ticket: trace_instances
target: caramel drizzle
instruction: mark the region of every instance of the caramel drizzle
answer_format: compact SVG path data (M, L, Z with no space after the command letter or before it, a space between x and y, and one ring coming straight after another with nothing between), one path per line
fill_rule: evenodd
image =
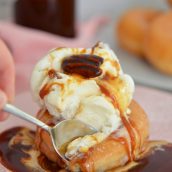
M128 152L129 149L130 151L130 147L129 142L128 144L126 140L126 138L121 139L121 138L117 140L122 144L123 144L123 142L127 143L127 144L124 144L126 148L125 148L128 155L129 160L132 161L134 159L135 159L134 151L136 147L136 139L135 130L138 133L135 128L132 124L130 120L126 118L124 114L123 114L121 109L120 108L118 101L117 103L117 98L109 92L109 90L104 87L103 84L99 84L99 86L102 92L103 93L108 97L109 97L111 101L115 108L119 109L120 113L120 115L122 122L126 129L129 135L131 142L131 155L129 150ZM138 135L140 134L138 134L136 134Z
M131 161L135 159L134 151L136 147L136 140L135 133L134 129L135 129L132 125L130 121L131 120L125 119L127 118L123 115L120 115L123 123L128 132L128 133L130 137L131 143L131 148L132 148L131 152L131 156L129 158L130 162Z
M94 169L94 162L91 158L91 156L94 151L94 147L91 147L90 149L89 147L89 151L83 155L82 155L79 157L74 158L71 162L72 167L74 163L75 164L79 164L80 166L81 171L84 172L92 172L96 171Z
M107 139L112 139L118 142L123 145L124 145L126 152L128 156L128 161L131 161L135 159L134 151L136 147L136 140L135 131L138 133L135 128L133 122L126 118L125 116L120 109L119 103L117 102L117 98L109 92L109 90L105 88L102 84L99 84L99 86L102 92L103 93L107 96L109 97L113 104L115 108L118 108L120 112L120 115L122 122L128 133L131 141L131 150L130 148L130 144L126 138L124 137L114 137L114 134L115 132L110 135ZM94 162L95 161L91 160L91 156L94 151L94 147L91 147L88 152L81 157L77 158L72 161L72 164L78 163L79 164L82 171L85 172L94 172Z
M109 97L115 108L120 109L119 103L117 102L117 98L113 95L110 93L108 89L105 89L107 88L102 85L104 84L99 83L99 86L102 93L103 93L108 97Z
M138 141L139 139L138 148L141 149L141 135L139 131L135 125L135 123L134 122L130 120L130 123L132 127L133 127L137 134L137 137L139 137ZM136 146L136 145L135 144L135 146Z
M127 153L129 161L131 161L135 158L134 151L136 147L136 139L135 130L137 133L137 135L139 135L134 126L133 127L133 122L132 122L128 119L126 117L122 112L122 111L115 95L111 94L109 90L104 87L103 84L100 83L99 85L102 92L103 93L108 97L109 97L111 101L115 108L119 109L121 119L129 135L131 142L131 152L130 149L130 145L126 138L124 137L120 137L116 138L110 137L109 138L113 139L119 142L126 147L125 148L125 149ZM81 159L77 159L77 163L79 163L82 171L94 171L94 165L93 161L90 160L91 155L94 149L90 148L88 153ZM51 88L53 85L57 85L63 87L63 85L59 83L55 82L53 83L44 85L40 92L40 96L42 99L49 93ZM55 77L55 75L54 71L49 71L49 76L50 78ZM89 162L88 160L89 157ZM93 50L94 52L94 49Z
M61 87L62 89L64 86L64 85L60 83L55 82L48 84L45 84L41 90L40 89L39 95L42 100L48 93L49 95L50 89L51 91L52 86L57 85Z
M48 71L48 75L50 79L52 79L56 77L58 79L62 79L62 77L57 73L58 72L53 69L51 69Z

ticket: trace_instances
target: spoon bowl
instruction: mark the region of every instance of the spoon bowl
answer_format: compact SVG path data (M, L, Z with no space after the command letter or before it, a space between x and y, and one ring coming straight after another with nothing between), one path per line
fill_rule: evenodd
M70 142L76 138L87 135L93 134L97 131L94 128L87 124L79 120L73 119L69 120L64 120L60 122L56 125L53 127L49 127L49 131L48 131L51 137L53 145L56 151L63 160L67 162L67 160L65 157L66 147L68 144Z

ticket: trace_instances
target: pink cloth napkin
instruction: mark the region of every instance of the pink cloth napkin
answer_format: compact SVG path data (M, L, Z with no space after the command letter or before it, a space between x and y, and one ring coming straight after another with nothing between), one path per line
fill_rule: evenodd
M50 50L57 47L85 47L92 46L95 42L95 37L98 30L108 22L108 19L105 17L95 17L88 21L77 26L77 38L73 39L66 38L52 34L42 31L31 29L7 22L0 22L0 36L7 44L11 51L13 55L16 66L16 88L17 92L25 90L29 88L29 78L33 67L38 60L42 57ZM20 84L22 80L22 85Z
M137 86L136 89L135 95L134 97L143 108L147 114L150 122L150 135L152 139L159 139L159 140L163 139L172 142L172 95L171 93L158 90L151 88L149 88Z

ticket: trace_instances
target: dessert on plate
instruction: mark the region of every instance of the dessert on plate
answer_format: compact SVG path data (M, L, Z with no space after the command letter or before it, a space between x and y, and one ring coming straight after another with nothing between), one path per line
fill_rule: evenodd
M132 101L134 90L134 83L131 77L123 72L118 60L114 53L106 44L99 42L92 48L87 49L77 48L61 48L53 50L36 65L32 75L31 84L34 97L42 107L38 114L38 118L47 124L51 124L55 121L60 121L64 119L78 119L96 128L98 132L92 135L88 135L84 137L77 138L69 143L65 155L70 162L69 169L73 171L90 171L90 169L94 169L94 171L106 170L123 165L130 160L134 160L144 148L144 145L148 137L148 122L147 117L143 111L136 102ZM60 161L52 145L48 134L39 127L37 131L36 143L37 147L50 159L55 162Z
M35 65L31 79L31 87L34 98L39 103L40 107L37 117L45 123L52 126L65 119L77 119L97 129L95 134L76 138L67 144L65 151L65 158L70 162L66 165L54 150L49 136L47 132L38 127L36 132L22 127L11 129L0 134L0 155L2 164L9 169L16 172L28 172L33 171L44 172L69 171L76 172L80 171L87 172L114 171L118 172L127 171L148 172L152 169L157 172L158 165L163 166L166 159L172 159L172 145L164 141L149 141L149 124L147 116L142 108L133 100L134 86L133 79L128 75L124 73L116 56L106 43L98 42L93 48L57 48L51 51ZM172 169L171 163L166 163L166 168Z

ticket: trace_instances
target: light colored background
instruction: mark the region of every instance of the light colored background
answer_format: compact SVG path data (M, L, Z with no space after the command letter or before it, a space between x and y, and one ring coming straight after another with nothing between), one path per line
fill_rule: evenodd
M115 27L120 15L125 11L130 8L139 7L145 7L166 10L169 8L165 0L76 0L77 4L77 17L79 21L83 21L88 19L94 16L101 16L99 15L108 16L112 21L102 29L98 34L96 38L96 41L100 40L105 42L109 44L115 51L119 59L125 72L131 75L134 79L137 84L140 84L154 87L166 90L172 91L172 77L162 74L157 71L151 66L146 62L140 59L133 57L133 55L127 53L121 50L118 46L117 41L116 43ZM12 4L15 0L0 0L0 19L11 19L12 13Z

